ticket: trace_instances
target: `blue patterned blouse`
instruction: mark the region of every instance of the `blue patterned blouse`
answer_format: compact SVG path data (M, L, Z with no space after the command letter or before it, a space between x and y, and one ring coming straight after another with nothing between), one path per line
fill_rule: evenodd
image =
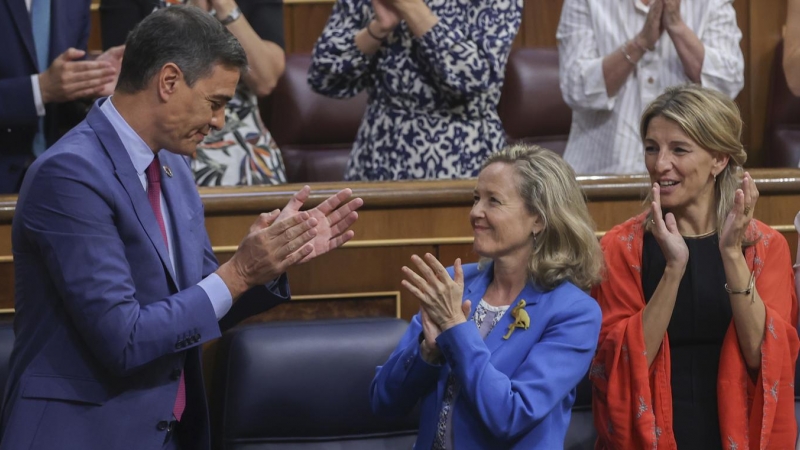
M440 21L421 38L414 37L406 24L402 21L374 56L366 56L355 45L355 35L374 17L370 0L337 0L330 18L315 47L308 79L312 88L321 94L341 98L353 96L365 88L369 94L369 102L347 166L346 180L373 180L476 177L483 159L505 145L505 134L496 111L504 78L505 67L512 43L521 22L523 0L427 0L427 4Z

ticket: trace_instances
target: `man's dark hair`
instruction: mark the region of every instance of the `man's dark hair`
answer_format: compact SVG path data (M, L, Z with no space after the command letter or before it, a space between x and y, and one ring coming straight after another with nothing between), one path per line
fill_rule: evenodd
M165 64L172 62L180 68L187 84L191 87L199 79L210 75L215 66L219 65L232 69L239 69L243 76L247 69L247 58L245 52L236 38L214 17L198 8L190 6L172 6L155 12L144 19L132 30L127 39L120 73L117 84L117 89L126 93L134 93L145 89L147 85Z

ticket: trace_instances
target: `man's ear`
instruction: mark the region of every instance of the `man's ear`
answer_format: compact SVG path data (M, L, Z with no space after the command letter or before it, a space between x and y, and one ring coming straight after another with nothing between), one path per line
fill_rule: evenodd
M176 64L169 62L162 67L158 74L157 81L159 98L163 101L167 101L171 96L175 94L180 84L183 84L183 75L181 70Z

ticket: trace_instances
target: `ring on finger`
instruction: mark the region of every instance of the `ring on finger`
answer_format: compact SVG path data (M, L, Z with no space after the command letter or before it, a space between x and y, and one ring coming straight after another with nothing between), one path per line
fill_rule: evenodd
M749 205L744 207L744 213L745 215L749 215L750 211L751 211L751 207Z

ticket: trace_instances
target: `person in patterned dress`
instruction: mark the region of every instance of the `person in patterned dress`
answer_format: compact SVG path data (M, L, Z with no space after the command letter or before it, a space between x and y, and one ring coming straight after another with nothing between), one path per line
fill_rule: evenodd
M486 157L505 146L505 134L496 110L500 97L508 54L521 22L523 0L490 1L486 0L338 0L328 22L314 49L308 80L313 90L325 95L338 98L350 97L367 88L369 100L344 176L348 180L382 180L475 177Z
M593 291L603 311L603 324L597 353L589 373L593 384L593 416L599 436L597 449L794 449L796 434L794 384L795 362L798 353L797 304L788 244L780 233L752 217L759 194L752 177L741 169L747 157L740 140L742 123L736 104L723 93L694 85L670 88L649 105L641 119L640 130L651 187L648 210L609 231L602 239L607 278Z
M601 317L597 303L583 291L600 280L602 257L592 221L573 170L556 154L540 147L519 145L494 154L486 161L478 178L470 219L474 232L474 251L483 258L480 263L461 266L460 258L448 270L431 255L411 257L417 271L404 267L403 286L419 299L421 308L385 365L379 367L371 387L372 411L382 415L402 415L421 403L420 427L415 449L491 449L550 450L563 448L577 385L587 371L597 343Z

